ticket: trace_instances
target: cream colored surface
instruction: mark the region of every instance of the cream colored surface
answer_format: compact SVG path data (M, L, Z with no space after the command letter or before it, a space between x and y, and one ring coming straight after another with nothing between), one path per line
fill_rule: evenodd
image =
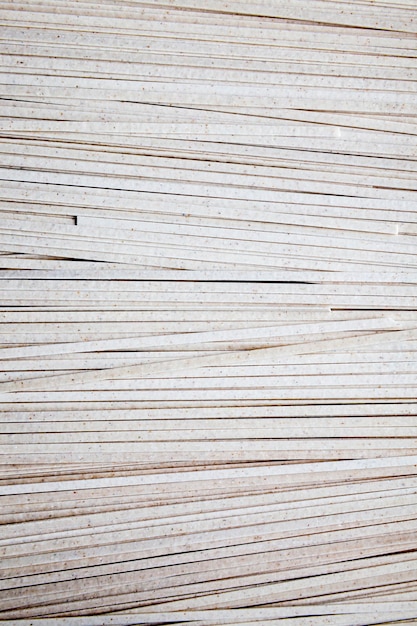
M22 626L126 626L134 624L348 626L417 623L417 182L417 20L416 2L409 0L197 0L5 1L1 2L0 205L0 623Z

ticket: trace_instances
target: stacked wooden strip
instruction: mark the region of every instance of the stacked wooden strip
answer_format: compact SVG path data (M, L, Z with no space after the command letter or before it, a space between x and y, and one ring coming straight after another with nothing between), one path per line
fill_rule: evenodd
M204 0L99 0L69 2L0 1L1 32L0 185L0 406L1 559L0 624L79 626L117 624L270 625L274 624L354 626L417 623L416 547L417 475L417 409L416 12L412 0Z

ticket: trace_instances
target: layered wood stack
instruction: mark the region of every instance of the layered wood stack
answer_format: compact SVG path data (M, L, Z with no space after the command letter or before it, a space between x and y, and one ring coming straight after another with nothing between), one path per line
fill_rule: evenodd
M1 539L0 624L71 626L151 624L343 626L417 623L417 392L417 152L417 29L415 0L188 0L13 1L1 1L1 186L0 261Z

